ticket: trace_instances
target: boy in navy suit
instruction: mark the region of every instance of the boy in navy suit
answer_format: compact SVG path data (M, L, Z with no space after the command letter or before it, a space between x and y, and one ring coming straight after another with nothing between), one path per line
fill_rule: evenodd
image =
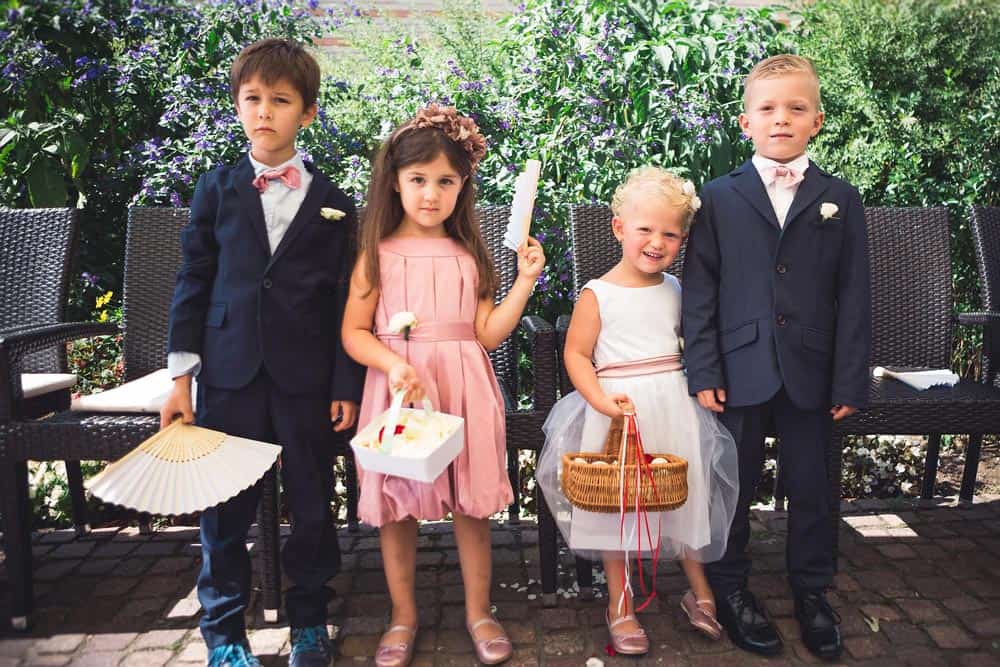
M170 313L168 363L175 386L161 413L161 427L179 415L187 422L193 421L191 379L198 374L197 424L226 433L281 444L283 485L293 519L293 530L282 552L283 569L294 584L285 597L292 638L291 666L314 667L331 664L331 645L326 629L327 581L340 570L339 548L331 511L333 432L353 427L363 384L363 369L344 353L339 334L347 280L353 264L355 209L350 199L296 153L296 131L309 125L316 114L320 74L318 64L300 45L273 38L246 47L231 67L231 91L237 114L252 148L237 164L221 166L199 177L192 202L190 222L182 232L183 263L179 272ZM197 589L204 612L200 623L212 666L259 665L248 645L244 620L250 589L251 566L245 543L259 498L258 485L201 514L202 567Z
M715 411L737 441L740 463L740 497L725 556L705 569L719 604L718 618L739 647L769 656L782 650L782 641L747 585L751 564L747 549L750 532L748 512L761 473L765 427L773 422L780 440L781 468L790 504L786 560L804 644L819 657L834 658L842 652L838 618L823 594L832 581L834 557L826 453L833 423L866 405L871 327L869 269L864 213L859 193L853 186L820 170L805 154L809 140L819 132L825 117L820 109L819 80L810 61L794 55L778 55L758 63L747 77L740 126L755 146L755 156L734 171L704 185L698 223L691 226L684 267L683 328L689 390L703 406Z

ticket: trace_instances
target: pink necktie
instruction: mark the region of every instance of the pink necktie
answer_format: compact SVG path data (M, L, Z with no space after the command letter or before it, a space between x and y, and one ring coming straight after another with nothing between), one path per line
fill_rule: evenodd
M795 169L781 165L773 165L763 168L762 173L765 186L768 186L774 183L785 188L792 188L803 180L803 174Z
M300 186L301 180L301 175L299 169L292 165L287 165L280 169L271 169L263 172L252 180L253 184L259 192L264 193L269 185L269 181L280 179L289 189L296 189Z

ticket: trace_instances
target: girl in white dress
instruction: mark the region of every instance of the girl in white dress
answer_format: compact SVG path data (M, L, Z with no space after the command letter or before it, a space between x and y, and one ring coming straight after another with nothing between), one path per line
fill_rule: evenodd
M562 492L559 481L562 455L570 452L602 452L612 417L623 415L622 402L629 401L633 405L645 452L675 454L687 460L688 499L678 510L648 514L653 541L660 536L658 557L680 560L691 587L680 603L693 625L715 639L722 633L715 619L715 602L701 563L717 560L724 552L738 494L738 467L735 443L726 429L689 394L681 363L680 325L681 287L677 279L663 272L677 255L699 204L693 185L659 168L645 167L634 171L615 193L612 204L614 233L622 245L622 259L607 274L584 285L574 309L565 344L564 362L576 391L559 400L545 423L546 440L535 475L568 546L579 555L603 560L609 592L607 622L613 646L618 653L641 654L648 650L649 641L635 617L630 586L624 585L627 553L652 554L643 520L640 539L635 514L626 514L623 531L618 513L596 513L573 508Z

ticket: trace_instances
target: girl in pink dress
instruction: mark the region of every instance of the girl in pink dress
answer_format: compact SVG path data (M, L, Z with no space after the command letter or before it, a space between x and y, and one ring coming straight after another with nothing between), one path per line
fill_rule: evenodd
M368 368L359 421L360 429L389 407L393 392L406 391L406 402L428 397L436 409L465 418L465 448L454 461L432 484L361 470L359 513L364 522L379 527L384 568L393 605L390 626L381 639L374 661L381 667L400 667L411 660L418 621L414 587L418 520L438 520L452 513L465 591L467 627L481 662L494 665L511 657L511 642L490 612L491 547L488 517L508 505L514 496L506 474L504 404L486 351L499 347L517 324L545 260L540 244L530 237L518 252L518 278L502 303L494 305L496 281L490 256L476 223L474 172L485 151L485 141L473 121L450 108L432 104L395 130L376 156L360 238L360 249L343 320L343 344L350 355ZM398 313L413 313L418 323L407 336L390 331L389 321Z

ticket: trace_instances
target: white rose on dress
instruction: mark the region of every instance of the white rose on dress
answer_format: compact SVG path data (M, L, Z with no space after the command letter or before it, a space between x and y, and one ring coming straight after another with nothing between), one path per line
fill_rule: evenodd
M409 334L412 329L416 328L418 321L414 313L407 311L403 311L393 315L390 319L388 326L390 333L403 334L405 340L409 340Z
M335 208L327 207L322 207L319 212L324 219L336 221L342 219L346 216L345 212Z
M835 203L829 202L825 202L821 204L820 211L821 218L824 220L828 220L834 217L839 212L839 207Z

